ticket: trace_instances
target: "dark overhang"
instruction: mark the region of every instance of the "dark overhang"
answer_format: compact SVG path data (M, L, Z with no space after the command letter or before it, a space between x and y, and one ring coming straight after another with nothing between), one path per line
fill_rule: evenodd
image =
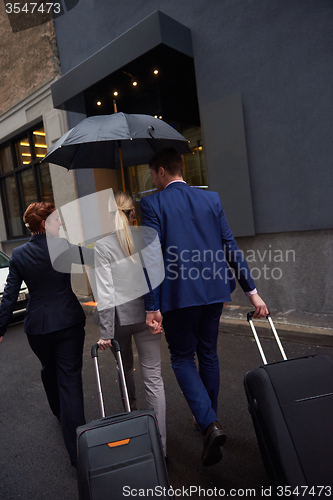
M155 12L114 40L67 73L51 85L53 104L55 108L62 108L67 101L120 68L139 57L158 45L163 44L193 58L191 34L190 29L168 16L159 11Z

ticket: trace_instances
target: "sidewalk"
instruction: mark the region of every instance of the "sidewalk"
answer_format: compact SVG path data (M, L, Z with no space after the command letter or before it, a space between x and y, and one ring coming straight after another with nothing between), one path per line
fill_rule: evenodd
M281 339L313 345L317 345L333 347L333 314L318 314L293 310L285 311L271 310L270 312L276 328ZM247 321L247 314L252 308L227 303L223 310L220 329L221 333L228 333L244 335L253 335ZM255 324L258 334L266 338L271 336L271 331L266 319L256 320ZM81 296L79 299L86 314L89 315L93 314L95 307L92 297Z
M271 310L270 313L276 328L281 339L312 345L317 345L333 347L333 315L327 314L317 314L293 310L283 311ZM242 335L252 335L251 329L247 323L247 314L251 308L241 306L226 304L221 319L221 328L224 333L238 333ZM272 334L268 322L263 318L254 322L259 335L272 337Z

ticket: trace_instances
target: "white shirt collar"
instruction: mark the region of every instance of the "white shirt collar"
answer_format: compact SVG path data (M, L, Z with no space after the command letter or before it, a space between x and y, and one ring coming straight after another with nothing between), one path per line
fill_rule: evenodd
M176 180L171 181L166 185L164 189L171 184L177 182L181 182L186 184L186 181L180 179L176 179Z

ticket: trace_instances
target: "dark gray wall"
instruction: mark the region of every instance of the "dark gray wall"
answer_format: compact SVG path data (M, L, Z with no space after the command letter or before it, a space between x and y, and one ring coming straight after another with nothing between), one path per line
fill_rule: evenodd
M208 166L208 182L210 189L219 192L229 223L235 236L249 236L255 234L252 199L247 156L241 94L234 94L218 101L201 106L201 123L203 135L206 161Z
M61 64L64 74L158 9L191 29L197 82L199 106L203 110L234 94L241 94L242 99L255 229L256 233L265 233L333 228L332 196L333 188L333 170L331 166L333 155L332 127L333 99L332 89L333 77L333 5L331 0L185 0L126 0L116 1L80 0L79 5L55 21ZM224 182L222 167L220 181Z

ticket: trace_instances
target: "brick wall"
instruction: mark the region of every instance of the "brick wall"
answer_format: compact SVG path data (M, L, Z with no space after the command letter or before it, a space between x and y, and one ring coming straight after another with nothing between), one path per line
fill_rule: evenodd
M59 74L60 74L60 67L55 33L52 21L46 23L35 27L14 33L5 10L5 4L0 1L0 116L10 109L16 104Z

